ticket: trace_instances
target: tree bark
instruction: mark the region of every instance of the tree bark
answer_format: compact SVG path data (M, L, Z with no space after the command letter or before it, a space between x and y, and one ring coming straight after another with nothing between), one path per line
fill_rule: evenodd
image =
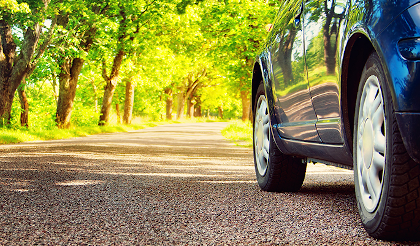
M121 65L123 60L124 54L123 48L121 47L114 59L110 77L107 76L106 67L105 61L103 61L103 67L102 76L106 82L103 99L100 117L99 122L100 127L109 123L110 113L112 102L113 97L117 83L118 78Z
M116 86L116 81L108 80L105 87L103 100L102 104L100 117L99 121L99 125L102 126L108 124L109 122L110 113L113 96Z
M185 96L183 92L181 92L177 94L177 100L178 98L177 103L178 101L177 108L177 117L175 118L179 119L183 118L184 113L185 101Z
M18 89L19 99L20 99L21 111L20 120L21 126L28 128L29 126L28 121L29 123L28 117L29 119L29 105L25 90L24 91L24 87L20 86ZM26 82L23 80L22 84L24 84Z
M194 112L194 117L202 117L202 113L201 100L198 96L196 99L196 102Z
M187 101L187 115L189 118L193 118L194 116L194 103L193 103L191 98L190 97Z
M119 103L116 103L115 107L116 106L117 121L118 124L121 124L122 123L120 111Z
M166 119L168 120L172 120L172 114L173 102L173 98L172 89L168 87L164 91L165 94L167 94L166 103Z
M59 96L57 101L56 118L56 123L59 128L69 128L71 124L71 115L73 108L74 100L76 93L78 78L84 63L84 59L76 58L71 61L71 59L63 59L60 68L61 70L59 76Z
M123 123L126 124L131 124L132 118L132 114L134 103L134 92L135 87L134 83L132 83L131 79L128 79L126 82L126 92L125 97L124 110Z
M194 112L194 117L202 117L202 109L201 105L199 105L195 107Z
M223 119L223 110L222 106L220 106L218 107L219 117L221 119Z
M242 91L239 93L241 94L242 104L242 121L246 121L249 120L250 116L250 101L249 92L240 90Z

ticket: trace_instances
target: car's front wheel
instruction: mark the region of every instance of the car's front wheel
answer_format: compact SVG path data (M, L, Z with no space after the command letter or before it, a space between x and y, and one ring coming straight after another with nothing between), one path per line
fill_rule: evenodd
M265 191L274 191L278 192L289 191L298 191L302 185L305 176L306 168L306 163L302 159L286 155L283 154L277 147L274 141L270 125L270 118L268 110L268 105L263 83L261 82L257 91L254 104L253 121L253 143L255 170L258 183L261 189Z
M368 59L363 71L359 87L356 105L353 151L354 167L355 191L359 211L363 226L372 237L383 239L392 239L412 237L417 235L419 231L420 215L420 185L419 181L420 173L419 165L412 160L407 153L402 141L394 114L391 96L380 60L376 53L372 53Z

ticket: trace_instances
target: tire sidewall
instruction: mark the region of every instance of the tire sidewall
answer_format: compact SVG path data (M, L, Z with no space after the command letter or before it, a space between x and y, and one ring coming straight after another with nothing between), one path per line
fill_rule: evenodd
M359 86L356 103L354 122L353 156L354 162L354 179L356 199L358 208L362 223L368 233L373 235L379 230L385 214L385 210L387 206L387 199L389 196L389 192L391 179L392 151L392 131L393 113L390 94L383 69L381 65L380 60L376 53L372 53L369 58L362 73L361 82ZM371 75L375 75L379 80L380 85L384 102L384 108L386 132L386 141L385 164L382 186L382 190L378 205L373 212L368 212L365 208L360 193L359 181L357 171L358 170L357 165L357 133L359 113L361 96L363 91L363 88L367 80Z

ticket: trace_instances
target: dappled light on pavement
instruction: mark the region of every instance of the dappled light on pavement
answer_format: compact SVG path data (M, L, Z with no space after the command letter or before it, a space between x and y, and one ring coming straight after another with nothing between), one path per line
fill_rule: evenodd
M238 147L223 138L220 132L228 123L200 123L162 126L128 133L105 134L59 141L35 142L12 145L0 145L0 244L75 244L158 245L249 244L256 245L287 244L314 244L321 241L326 244L340 244L351 241L372 245L387 245L388 243L370 239L361 226L355 204L352 171L328 167L322 164L309 164L305 181L301 191L294 193L274 193L262 192L255 181L252 148Z

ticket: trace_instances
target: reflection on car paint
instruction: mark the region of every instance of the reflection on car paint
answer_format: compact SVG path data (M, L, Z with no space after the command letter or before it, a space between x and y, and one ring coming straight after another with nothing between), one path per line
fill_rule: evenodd
M275 102L274 108L282 111L277 111L276 113L279 124L279 133L281 137L295 139L320 142L315 126L316 115L312 103L308 83L305 73L304 52L304 44L302 27L299 22L295 20L300 18L300 14L302 10L302 4L298 2L289 2L289 5L278 15L282 17L277 20L274 30L277 31L269 48L271 53L273 65L273 90ZM302 131L306 134L295 134ZM298 123L298 126L293 123Z

